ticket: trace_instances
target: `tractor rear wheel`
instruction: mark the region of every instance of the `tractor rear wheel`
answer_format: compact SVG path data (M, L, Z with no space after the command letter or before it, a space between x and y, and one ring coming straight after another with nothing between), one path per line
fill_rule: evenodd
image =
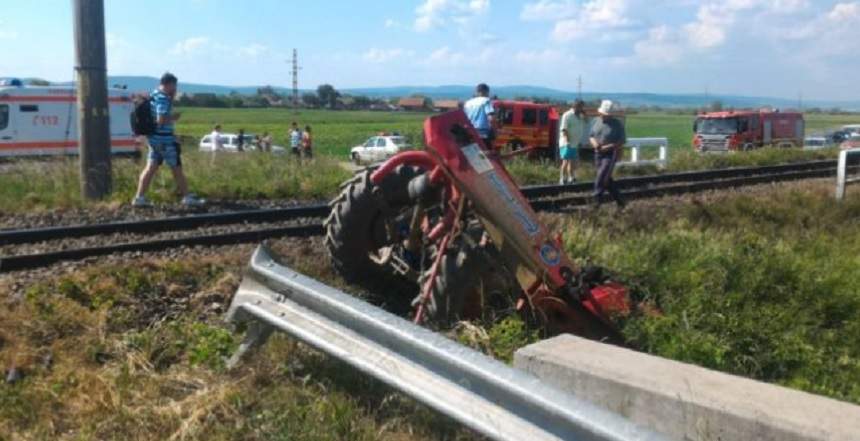
M359 172L350 180L345 183L339 196L331 202L331 213L324 223L326 231L325 244L336 272L349 282L368 288L377 288L394 282L400 284L409 281L404 277L396 277L392 267L384 263L379 254L390 250L398 239L389 237L388 223L402 211L408 208L406 195L409 181L421 172L411 167L400 167L397 171L387 176L378 186L373 184L370 179L373 169L367 169Z

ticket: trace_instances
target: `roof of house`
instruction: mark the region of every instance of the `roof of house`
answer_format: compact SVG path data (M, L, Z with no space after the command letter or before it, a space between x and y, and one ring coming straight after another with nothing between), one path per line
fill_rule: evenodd
M461 103L457 100L439 100L434 102L434 107L444 109L456 109L460 107Z
M416 98L400 98L398 105L405 107L424 107L425 99L420 97Z

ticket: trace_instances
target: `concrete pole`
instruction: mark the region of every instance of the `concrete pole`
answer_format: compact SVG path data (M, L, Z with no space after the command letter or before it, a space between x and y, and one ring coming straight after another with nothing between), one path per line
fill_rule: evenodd
M102 199L111 192L111 161L108 96L107 87L105 34L103 0L73 0L74 16L74 35L76 55L78 135L80 162L80 181L82 194L86 199L95 200Z

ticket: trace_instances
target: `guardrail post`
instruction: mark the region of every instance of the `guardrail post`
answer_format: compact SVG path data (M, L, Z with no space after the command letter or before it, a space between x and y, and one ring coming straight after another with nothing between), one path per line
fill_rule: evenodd
M639 147L638 145L634 145L631 150L631 163L637 163L639 160Z
M234 354L229 359L226 364L227 369L231 370L237 366L247 355L255 349L261 346L266 342L273 331L272 327L256 320L249 322L245 337L243 341L239 346Z
M840 152L837 169L837 174L836 197L837 201L843 200L845 195L846 180L847 168L847 159L849 151L848 150L844 150Z

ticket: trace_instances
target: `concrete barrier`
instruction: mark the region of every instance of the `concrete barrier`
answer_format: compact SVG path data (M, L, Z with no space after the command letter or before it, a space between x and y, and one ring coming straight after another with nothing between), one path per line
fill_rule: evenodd
M517 351L514 358L514 365L539 377L543 381L627 417L633 421L680 440L724 441L745 440L782 441L809 440L860 441L860 406L714 371L572 336L564 335L528 346Z

